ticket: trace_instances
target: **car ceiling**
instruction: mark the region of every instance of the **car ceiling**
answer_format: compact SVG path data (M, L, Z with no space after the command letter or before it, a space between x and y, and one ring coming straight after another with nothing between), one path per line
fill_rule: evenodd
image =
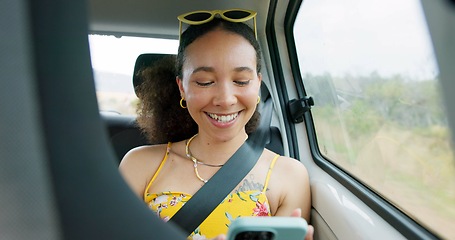
M183 0L138 0L134 1L114 0L89 0L89 28L91 33L100 34L106 34L120 36L142 36L172 38L177 39L179 26L177 16L183 13L198 10L209 10L220 9L241 8L253 10L258 12L257 22L258 34L264 33L265 24L270 1L268 0L231 0L227 1L223 0Z

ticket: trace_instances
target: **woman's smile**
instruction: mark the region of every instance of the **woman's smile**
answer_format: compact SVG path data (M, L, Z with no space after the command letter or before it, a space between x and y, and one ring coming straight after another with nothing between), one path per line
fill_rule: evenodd
M236 119L239 114L238 112L236 113L227 115L211 113L206 113L209 117L219 122L224 123L230 122Z
M241 112L242 111L231 114L220 114L205 112L206 116L207 115L210 122L217 127L221 127L225 128L231 126L236 122L237 118L241 113Z

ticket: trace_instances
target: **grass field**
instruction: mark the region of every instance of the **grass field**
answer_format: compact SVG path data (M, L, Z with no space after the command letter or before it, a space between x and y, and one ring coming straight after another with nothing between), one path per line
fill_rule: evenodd
M117 113L121 115L136 115L136 110L138 99L134 93L130 93L108 92L97 92L98 103L100 111L105 112L112 112Z
M455 163L447 128L439 126L434 126L427 129L406 129L391 123L383 123L376 131L354 137L350 135L345 122L334 122L336 118L329 118L318 115L318 111L313 111L320 149L322 153L337 165L346 170L369 186L385 198L389 200L399 208L415 218L422 224L435 230L448 239L455 237Z

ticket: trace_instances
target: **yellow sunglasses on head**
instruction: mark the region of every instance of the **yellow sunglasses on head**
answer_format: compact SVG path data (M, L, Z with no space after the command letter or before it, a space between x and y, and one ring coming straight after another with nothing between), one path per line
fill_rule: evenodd
M179 39L181 38L182 30L182 22L191 25L198 25L206 23L212 21L217 14L223 19L232 22L238 23L247 21L253 18L254 22L254 33L257 40L256 18L257 12L251 10L239 9L229 9L227 10L211 10L213 11L203 10L195 11L183 14L178 16L179 24Z

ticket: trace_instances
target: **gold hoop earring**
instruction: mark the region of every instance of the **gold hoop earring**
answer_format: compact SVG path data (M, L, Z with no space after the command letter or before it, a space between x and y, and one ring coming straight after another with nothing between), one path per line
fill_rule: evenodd
M259 104L261 99L259 95L257 99L257 104Z
M180 101L180 104L181 108L186 109L187 107L183 105L183 101L184 101L186 100L182 97Z

